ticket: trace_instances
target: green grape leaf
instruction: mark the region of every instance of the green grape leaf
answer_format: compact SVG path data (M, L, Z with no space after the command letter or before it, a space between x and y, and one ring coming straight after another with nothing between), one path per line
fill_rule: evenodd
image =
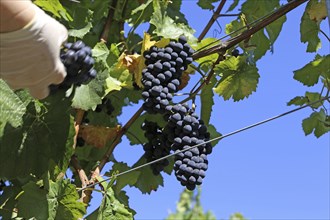
M239 0L233 0L233 3L231 4L226 12L229 12L235 9L239 2Z
M122 88L122 83L116 79L110 76L106 80L106 85L105 94L107 94L113 91L120 91Z
M330 55L322 56L317 55L315 59L307 64L305 66L300 69L294 71L294 79L295 79L303 84L307 86L312 86L318 83L320 76L322 76L325 78L330 79L330 70L329 66L330 60Z
M151 16L152 16L153 10L153 6L152 4L153 0L148 0L148 1L142 4L138 7L133 10L132 9L131 16L129 19L129 24L133 26L133 25L136 26L147 21L149 21Z
M150 194L152 190L153 191L157 191L157 190L159 186L163 186L163 177L160 175L155 176L152 172L150 166L143 166L145 167L139 169L140 173L139 177L137 181L134 185L130 185L133 186L134 186L140 190L143 194L147 193ZM146 163L146 159L142 156L133 166L133 168L140 166Z
M263 29L252 35L248 42L244 42L240 43L240 47L246 51L244 52L253 54L254 61L259 60L269 50L273 50L273 45L280 33L284 23L286 20L286 16L282 16L282 17L273 22L269 25ZM256 6L255 1L251 0L247 0L242 4L241 13L239 20L235 20L230 23L226 25L226 33L229 34L241 28L247 24L245 23L250 23L254 21L276 9L280 7L278 0L260 1Z
M223 135L217 131L215 126L211 124L209 124L208 126L207 124L207 129L210 134L210 140L215 139L213 138L217 138ZM220 139L217 140L213 141L212 140L211 144L214 148L217 145L220 140Z
M81 38L81 39L89 32L92 27L92 23L90 22L88 22L86 26L82 28L78 29L72 29L68 30L68 35L72 37L74 37Z
M245 218L244 217L242 214L239 213L235 213L231 215L229 219L230 220L248 220Z
M308 102L314 102L321 99L322 97L320 93L316 92L307 92L306 91L305 96L308 100ZM319 102L314 104L311 106L314 108L320 108L318 107L322 106L323 102Z
M18 200L18 216L26 218L31 218L33 217L37 219L48 219L49 217L53 217L54 220L54 216L50 216L48 216L54 214L51 212L49 213L48 205L47 198L47 191L39 186L34 182L30 181L22 187L23 191L23 194L19 195Z
M56 219L77 219L82 218L85 213L86 208L84 203L78 201L79 196L76 190L76 186L70 183L69 179L64 180L59 180L55 182L50 181L49 188L49 192L47 196L49 213L54 210L56 210Z
M305 135L308 135L312 133L312 131L317 138L318 138L322 136L324 134L330 131L330 127L328 126L327 125L326 120L327 122L326 117L327 117L324 110L322 109L318 112L314 112L307 118L303 120L302 125Z
M288 106L292 105L301 106L307 103L308 103L308 98L305 96L296 96L287 103Z
M0 217L2 217L4 219L12 219L14 213L13 212L13 211L17 205L17 200L15 199L17 196L21 191L22 190L21 187L15 186L7 186L3 188L3 191L0 197Z
M318 1L316 0L312 0L308 2L306 6L305 11L301 19L300 28L300 38L301 42L306 43L307 43L307 52L316 52L321 46L321 42L319 36L318 38L318 34L320 30L319 22L312 20L308 12L313 6L314 5L318 3Z
M116 182L114 186L113 185L113 190L114 190L116 194L120 192L122 188L123 188L127 185L134 185L136 182L140 174L140 172L139 170L135 170L121 176L116 177ZM112 168L111 172L107 173L105 173L105 176L112 176L114 173L115 172L121 173L130 169L132 169L126 163L120 162L116 162L112 167Z
M203 9L207 9L211 10L214 9L214 6L211 4L218 1L219 0L199 0L197 4L199 6Z
M70 100L64 97L63 93L58 92L58 93L47 98L46 98L37 109L35 103L31 103L27 106L27 110L23 117L23 125L15 128L8 124L5 127L3 136L0 140L0 178L4 178L11 179L19 177L24 177L32 174L40 177L48 168L49 161L52 160L56 163L60 162L70 149L66 148L67 139L71 137L69 136L70 122L70 116L68 113L70 106ZM7 168L11 166L11 170Z
M194 61L201 65L201 69L205 72L207 72L212 66L214 61L217 60L218 56L218 54L212 54L198 59ZM194 45L192 45L193 49L197 51L203 49L203 50L216 45L220 43L219 42L218 39L214 38L206 38Z
M81 85L80 87L76 88L74 96L72 102L72 107L84 110L95 109L96 106L101 103L101 98L104 94L104 84L105 80L108 76L108 71L106 70L101 71L103 72L98 72L97 77L91 81L88 85Z
M40 7L44 10L50 12L57 17L65 19L67 21L73 21L73 19L70 15L62 5L59 0L43 1L45 0L34 0L34 4L38 5Z
M103 197L100 207L99 207L97 220L106 220L111 219L122 220L126 220L133 219L133 215L124 204L121 203L116 197L116 195L111 187L106 187L106 191Z
M164 1L156 0L153 1L153 5L154 11L152 17L151 15L150 24L151 24L155 26L155 30L152 32L159 36L170 39L177 38L182 35L185 35L189 41L194 41L195 37L193 35L195 31L184 23L175 23L175 22L172 18L167 15L166 11L168 2Z
M320 93L314 92L307 92L306 91L305 96L297 96L289 101L287 104L288 106L292 105L301 106L305 104L307 104L311 102L314 102L321 99L322 98ZM320 108L318 107L322 106L323 102L319 102L312 105L313 108Z
M107 60L110 53L110 52L107 46L104 42L98 42L94 47L92 51L93 58L94 58L96 63L105 66L103 67L107 67ZM116 59L118 58L117 56Z
M204 122L205 124L209 124L210 119L213 105L214 105L214 101L213 96L214 98L213 88L217 81L215 77L213 76L208 84L203 87L202 89L200 98L201 102L201 118Z
M3 133L3 129L4 129L7 123L9 123L13 128L17 128L23 124L23 116L26 111L26 103L17 96L4 81L0 79L0 113L1 111L0 118L0 137L1 137Z
M55 182L49 181L49 188L40 186L34 182L30 181L22 187L23 193L18 196L18 215L25 218L48 219L77 219L82 217L85 213L85 204L78 201L79 197L74 184L70 184L70 180L59 180Z
M243 99L249 96L252 92L256 90L259 79L259 75L258 70L255 65L249 65L246 61L246 57L242 56L236 57L233 56L217 65L215 69L216 72L222 74L222 76L218 84L214 90L219 95L223 96L224 100L229 100L227 99L233 98L234 101L238 101Z

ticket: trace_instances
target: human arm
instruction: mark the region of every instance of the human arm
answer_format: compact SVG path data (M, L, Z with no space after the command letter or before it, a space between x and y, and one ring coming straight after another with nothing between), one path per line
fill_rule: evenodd
M29 0L14 1L10 0L0 0L0 7L0 78L4 79L13 90L18 89L27 88L34 98L42 99L48 96L49 92L48 86L51 84L58 84L62 82L66 75L66 70L59 57L61 45L67 38L67 31L65 27L55 20L46 14Z

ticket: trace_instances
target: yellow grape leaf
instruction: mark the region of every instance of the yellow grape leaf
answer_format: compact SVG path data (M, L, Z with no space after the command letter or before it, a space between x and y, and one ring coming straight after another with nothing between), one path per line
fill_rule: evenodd
M97 148L101 148L105 147L106 143L109 141L114 139L119 131L121 127L118 125L116 127L112 127L112 128L100 126L86 125L81 125L80 128L79 133L79 137L82 137L88 145L91 145L96 147Z
M153 45L156 46L159 48L163 48L169 44L170 43L170 39L166 38L162 38L162 39L158 41Z
M314 21L319 22L327 17L327 12L325 0L321 0L320 2L316 1L315 1L307 11L307 12L309 15L310 19Z
M127 69L131 72L135 72L133 71L138 68L139 60L138 58L142 55L137 54L129 55L128 55L124 53L118 58L118 62L117 65L119 68L123 68L122 67Z
M144 36L142 44L141 54L143 54L143 52L150 49L150 46L151 48L154 44L155 46L156 41L152 41L151 38L150 34L149 34L145 32L144 31Z

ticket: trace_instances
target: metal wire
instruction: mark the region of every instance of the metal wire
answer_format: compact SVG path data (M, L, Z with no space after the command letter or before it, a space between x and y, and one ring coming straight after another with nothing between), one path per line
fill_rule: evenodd
M321 102L330 98L330 96L327 96L321 99L307 104L294 109L283 113L264 120L258 122L253 124L234 131L221 136L216 137L210 140L190 147L176 152L155 160L130 169L114 175L99 182L94 183L86 186L78 190L78 192L82 191L88 188L90 188L96 185L109 180L113 178L115 178L137 170L163 160L174 156L178 154L186 151L200 146L204 144L223 139L247 130L258 126L274 120L290 114L311 106L319 102Z

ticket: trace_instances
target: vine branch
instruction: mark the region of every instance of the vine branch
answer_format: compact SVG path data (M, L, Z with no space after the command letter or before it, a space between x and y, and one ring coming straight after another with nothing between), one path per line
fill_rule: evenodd
M221 10L222 10L224 5L226 1L227 0L222 0L216 10L213 14L209 21L202 32L198 38L198 41L201 41L205 36L209 30L212 26L213 24L220 15Z
M309 0L295 0L283 6L276 11L272 14L248 29L237 36L234 37L217 45L204 50L199 51L194 54L192 56L194 60L216 53L225 53L225 51L239 43L248 38L252 35L265 27L281 17L295 8Z
M104 25L102 33L100 37L100 41L103 42L107 42L107 41L110 31L109 32L112 23L115 10L117 4L117 0L114 0L109 8L109 10L105 25Z

